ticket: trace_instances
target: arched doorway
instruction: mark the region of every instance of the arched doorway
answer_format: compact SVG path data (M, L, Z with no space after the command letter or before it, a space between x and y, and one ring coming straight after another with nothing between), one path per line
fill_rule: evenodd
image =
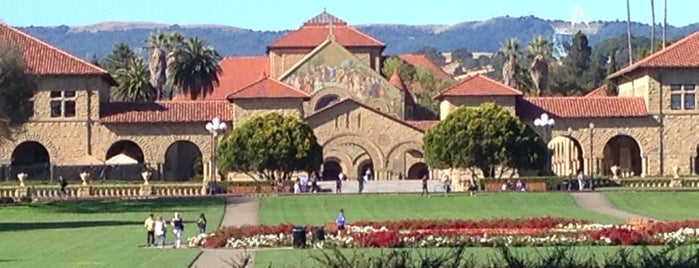
M316 103L314 110L315 111L319 110L332 104L339 101L340 99L338 95L330 94L320 98Z
M374 169L372 160L365 160L359 165L358 166L358 170L357 176L358 174L358 179L364 178L364 177L367 173L367 171L369 171L370 177L369 179L371 180L375 179L375 171Z
M342 168L337 159L329 159L324 162L323 165L322 179L325 180L338 180L339 178L339 174L342 173Z
M199 175L199 176L203 175L201 168L202 154L198 146L195 144L189 141L180 140L173 143L168 147L165 153L165 162L163 165L163 179L168 180L187 180Z
M408 175L405 179L414 180L418 180L422 178L424 176L428 175L429 171L429 170L426 164L421 162L420 162L413 164L408 170Z
M582 171L585 171L584 165L583 150L579 141L573 137L567 136L558 136L551 140L548 144L549 151L551 158L550 160L551 170L555 176L569 176L574 175Z
M611 166L618 166L620 169L620 174L628 174L631 176L639 176L642 172L641 151L640 146L634 138L626 135L617 135L609 140L605 145L603 153L604 153L603 166L605 174L611 174Z
M123 162L123 164L135 164L133 163L126 163L130 161L123 156L125 156L139 163L144 163L144 155L142 149L134 142L127 140L123 140L115 142L111 145L107 151L105 159L107 163L110 163L110 159L112 163L119 164L119 162ZM116 158L119 157L119 159Z
M50 179L51 175L50 172L50 157L47 149L41 143L34 141L27 141L19 144L13 151L11 157L11 174L12 178L16 178L16 174L21 173L26 173L29 179Z

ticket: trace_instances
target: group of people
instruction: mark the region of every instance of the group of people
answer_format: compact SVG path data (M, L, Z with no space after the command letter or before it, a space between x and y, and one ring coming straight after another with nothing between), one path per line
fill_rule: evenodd
M149 247L157 246L159 248L163 248L166 240L167 227L170 226L173 228L174 240L173 248L180 248L181 246L182 234L184 230L184 223L180 214L176 212L168 225L161 215L156 217L151 213L144 222L144 226L147 232L146 246ZM201 213L197 221L197 225L200 233L205 233L207 222L205 215Z

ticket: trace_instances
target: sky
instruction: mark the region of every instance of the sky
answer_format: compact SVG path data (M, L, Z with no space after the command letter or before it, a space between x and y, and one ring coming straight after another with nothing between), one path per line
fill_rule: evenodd
M109 21L142 21L172 24L220 24L256 30L284 30L297 28L306 20L320 13L323 9L353 25L376 23L407 24L415 25L432 24L445 24L450 25L465 21L484 20L494 17L509 15L515 17L531 15L546 19L571 20L575 6L580 6L588 21L603 20L626 20L626 1L619 0L428 0L399 1L395 0L194 0L181 0L158 1L152 0L0 0L0 21L15 26L55 26L60 25L77 26ZM675 26L684 26L699 21L695 13L699 5L698 0L668 0L668 23ZM631 16L633 21L651 23L650 0L631 0ZM662 23L664 0L655 0L656 22Z

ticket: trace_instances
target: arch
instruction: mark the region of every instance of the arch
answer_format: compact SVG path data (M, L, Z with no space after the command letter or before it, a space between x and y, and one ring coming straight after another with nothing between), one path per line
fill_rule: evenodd
M105 159L108 160L118 155L122 154L127 156L135 160L139 163L144 163L144 155L143 151L139 145L132 141L128 140L121 140L112 144L108 149L106 153Z
M324 149L324 156L326 151L331 151L334 146L338 146L342 144L350 144L355 145L359 147L366 152L374 163L376 168L380 169L384 167L382 164L385 163L384 156L379 148L376 144L365 138L356 134L342 134L330 138L326 141L321 144Z
M408 173L406 179L411 180L418 180L420 179L424 176L429 174L429 170L427 166L424 162L417 162L419 163L415 163L408 169Z
M373 161L369 159L364 161L359 164L357 169L358 179L360 178L364 178L368 170L371 176L370 180L376 180L376 171L374 168Z
M36 141L24 141L16 146L11 155L11 162L12 176L15 177L17 173L27 173L28 178L37 179L46 179L50 178L50 156L48 151L44 145Z
M195 170L195 165L198 161L201 168L202 153L199 147L191 141L183 140L174 141L166 150L165 155L165 160L163 166L163 178L166 180L188 180L198 175L202 175L203 170Z
M328 94L323 96L315 103L314 110L312 111L317 111L330 105L339 101L340 101L340 97L338 95L334 94Z
M338 180L339 178L339 174L343 172L342 166L340 164L340 160L335 158L329 158L324 161L323 165L322 178L324 180Z
M603 154L603 172L606 174L611 174L611 167L617 165L620 169L621 174L629 173L630 176L638 175L642 174L642 161L640 144L633 137L626 135L616 135L608 140L604 147Z
M564 176L573 175L585 170L583 152L583 148L578 140L571 136L556 136L548 144L551 159L550 160L551 169L556 176Z
M419 142L415 141L404 141L395 145L390 149L388 151L386 159L385 166L391 168L396 168L394 163L391 161L400 161L404 153L416 152L420 154L419 158L422 158L423 144ZM403 168L401 167L402 172L406 171L407 167Z
M310 110L315 111L314 108L319 106L319 102L324 98L328 96L337 96L340 100L343 99L350 98L350 96L347 89L344 89L336 87L327 87L329 88L324 88L314 92L311 96L311 99L307 102L309 106L305 106L306 110Z

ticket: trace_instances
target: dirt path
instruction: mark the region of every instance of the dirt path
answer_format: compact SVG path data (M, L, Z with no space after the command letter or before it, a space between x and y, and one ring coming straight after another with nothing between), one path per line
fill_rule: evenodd
M635 214L615 208L609 201L603 193L599 192L571 192L570 194L578 205L587 210L595 212L609 216L621 219L626 220L630 218L642 218L652 220L657 220L651 218Z
M257 224L259 199L256 197L227 197L223 218L220 226L232 226L253 225ZM240 250L218 249L202 249L202 252L197 259L193 262L191 267L203 268L238 267L233 264L240 264L246 254L251 255L250 264L245 267L254 267L254 250Z

